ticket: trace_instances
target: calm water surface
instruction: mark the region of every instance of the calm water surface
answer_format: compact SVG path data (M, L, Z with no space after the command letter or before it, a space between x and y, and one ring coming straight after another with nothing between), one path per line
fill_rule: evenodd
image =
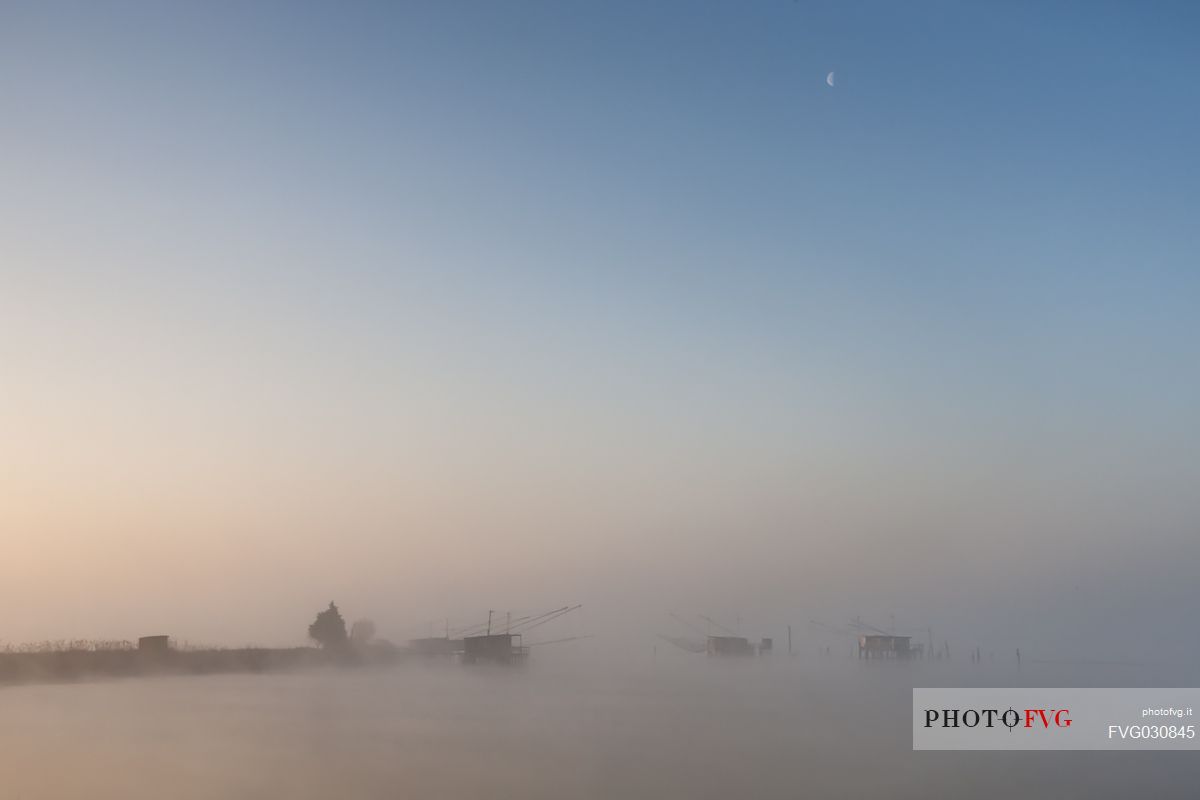
M1019 673L1010 668L941 664L865 664L839 659L777 658L734 663L682 658L600 667L583 660L535 663L523 671L407 666L389 670L168 678L1 688L0 797L140 800L144 798L555 798L1046 797L1198 796L1200 769L1195 753L913 753L908 722L912 685L1180 685L1181 676L1135 674L1116 668L1030 666Z

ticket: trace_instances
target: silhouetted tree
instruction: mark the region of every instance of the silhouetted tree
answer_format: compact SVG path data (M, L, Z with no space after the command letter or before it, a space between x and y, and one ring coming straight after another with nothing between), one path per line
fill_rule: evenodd
M331 601L327 609L318 613L315 620L309 627L309 636L323 647L334 647L345 644L347 637L345 622L335 604Z
M369 619L361 619L353 623L350 633L350 638L353 643L357 645L366 645L372 642L375 638L376 628L375 624Z

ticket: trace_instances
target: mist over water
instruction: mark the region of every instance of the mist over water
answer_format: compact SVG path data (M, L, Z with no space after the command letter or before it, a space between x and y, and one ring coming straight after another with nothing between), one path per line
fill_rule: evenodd
M844 657L770 657L734 661L671 654L599 665L582 646L575 652L535 659L526 669L468 668L449 663L408 664L393 668L126 680L60 685L12 686L0 689L5 718L0 737L4 782L0 796L26 799L84 797L105 800L295 797L299 798L644 798L650 799L844 797L1125 797L1184 791L1195 785L1187 753L915 753L911 749L911 687L927 685L1176 685L1184 676L1129 667L1071 667L933 662L860 662Z
M910 726L912 686L1196 686L1200 597L1200 337L1197 203L1200 169L1200 3L899 3L889 0L288 2L0 1L0 799L399 798L1031 798L1195 796L1194 753L913 753ZM511 670L416 659L410 638L465 635L571 603L583 611L530 634L530 664ZM774 656L729 660L685 654L665 642L719 629L775 642ZM954 659L857 661L850 629L894 632Z

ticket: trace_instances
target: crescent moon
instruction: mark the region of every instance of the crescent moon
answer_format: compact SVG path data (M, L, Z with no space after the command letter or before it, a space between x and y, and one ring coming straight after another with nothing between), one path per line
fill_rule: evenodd
M835 73L832 71L828 73L826 78L826 82L828 86L833 87L835 86Z

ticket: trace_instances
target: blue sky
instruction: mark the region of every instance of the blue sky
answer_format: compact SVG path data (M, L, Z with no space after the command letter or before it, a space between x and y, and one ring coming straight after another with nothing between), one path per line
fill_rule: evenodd
M716 564L723 524L753 516L745 569L786 559L819 526L849 531L850 544L828 555L847 571L871 547L895 541L892 557L917 559L908 536L943 545L960 535L981 552L999 549L991 525L1064 550L1095 535L1121 557L1140 535L1177 547L1194 513L1198 331L1195 313L1200 106L1196 7L1185 3L438 3L7 3L0 7L0 225L11 400L6 419L18 453L51 453L40 473L14 456L10 467L65 501L94 465L123 464L131 487L174 477L198 518L236 477L290 475L275 487L289 508L297 485L342 485L294 514L336 528L346 503L372 508L365 531L442 519L454 542L416 535L415 551L449 566L459 550L529 551L546 542L528 529L566 520L628 530L624 548L593 532L527 568L582 573L590 559L624 563L638 541L660 542L659 557L695 536ZM8 520L84 542L104 542L121 514L90 530L42 511ZM274 531L291 523L248 500L240 524L266 560ZM455 497L493 497L479 517L443 513ZM393 553L383 532L361 534L361 554ZM504 544L480 545L482 520L498 519ZM952 521L939 503L944 490L961 498ZM537 510L550 485L562 508ZM138 518L147 531L171 516Z

